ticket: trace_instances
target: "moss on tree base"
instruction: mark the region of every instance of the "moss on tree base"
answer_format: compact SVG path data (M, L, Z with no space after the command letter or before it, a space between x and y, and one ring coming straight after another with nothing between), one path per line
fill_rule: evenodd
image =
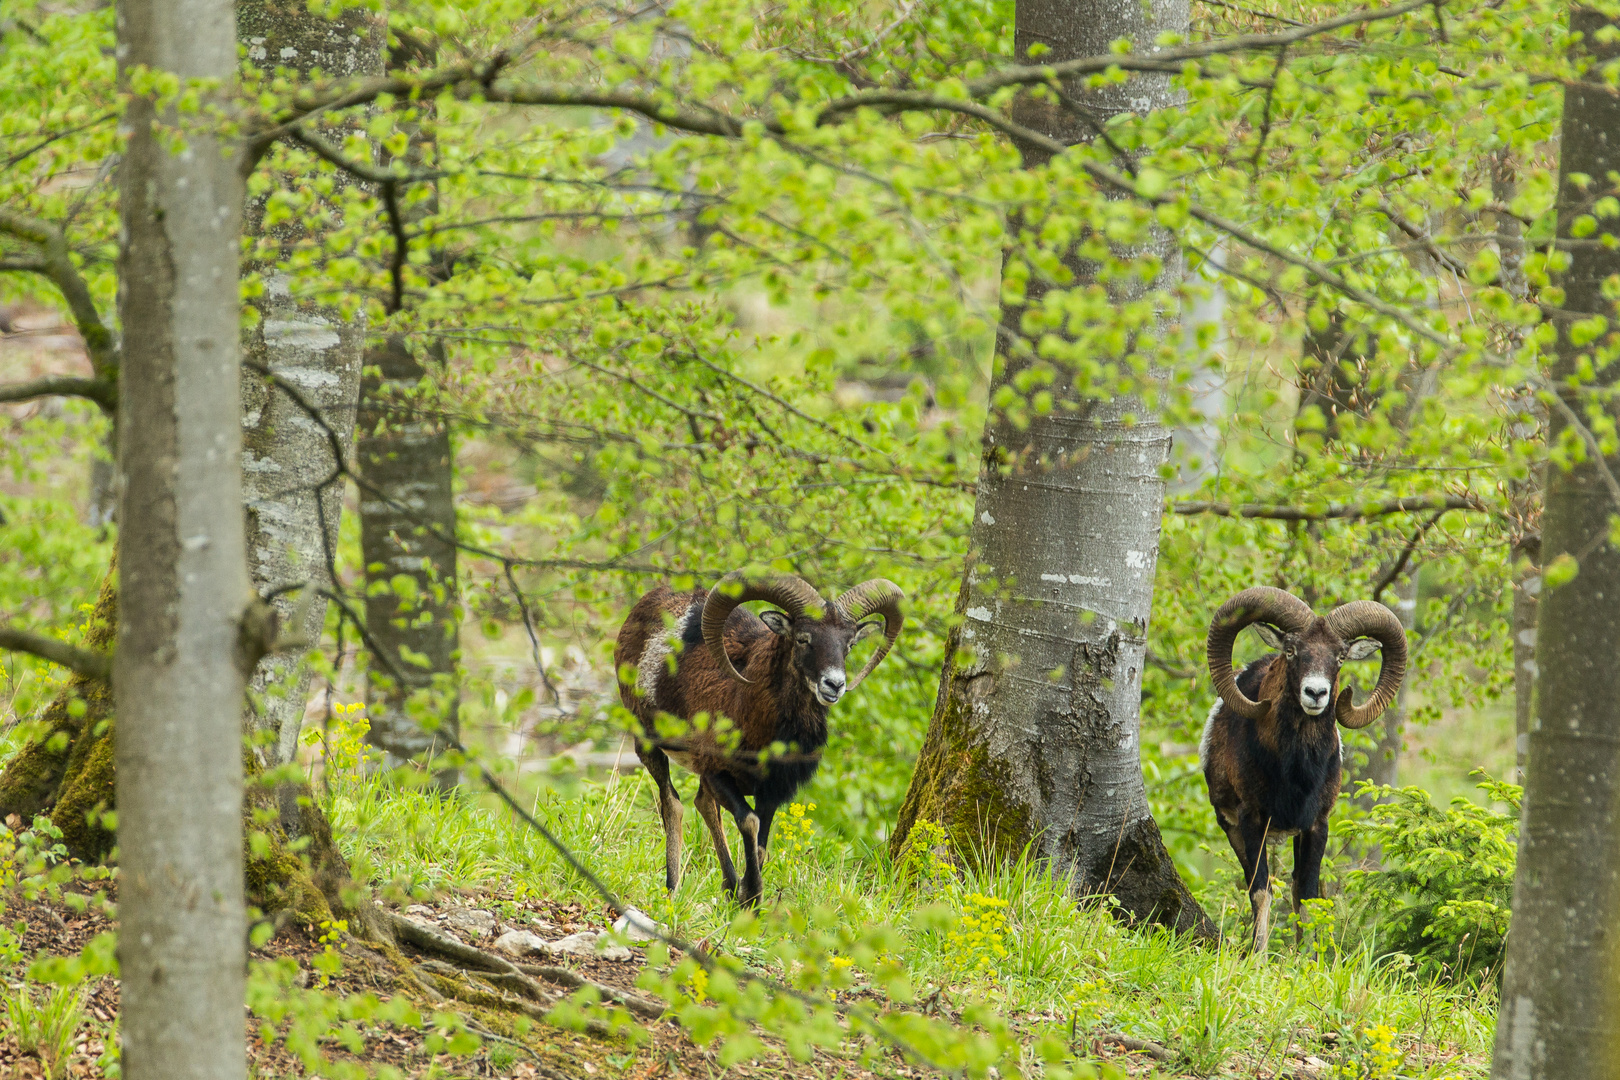
M105 827L107 813L116 809L113 696L109 682L75 674L62 686L39 718L40 733L0 770L0 820L15 813L25 824L43 813L62 831L62 840L70 855L85 863L101 863L114 853L117 836ZM245 883L248 902L268 915L294 919L310 927L335 918L347 918L365 936L379 936L363 890L355 887L323 813L300 784L282 792L293 811L286 816L277 812L276 792L265 789L254 755L245 752L246 796L244 803ZM113 647L117 629L117 575L115 562L104 579L85 634L85 647L106 652Z
M1118 902L1115 911L1129 922L1156 924L1206 940L1218 939L1218 931L1181 880L1150 814L1121 815L1119 805L1081 803L1094 818L1103 813L1115 824L1106 831L1106 843L1090 843L1091 835L1072 828L1051 845L1053 834L1042 818L1051 818L1053 792L1016 781L1010 762L996 753L974 718L988 707L999 673L976 663L963 666L948 662L933 716L890 841L893 857L902 858L916 823L929 820L941 827L955 854L979 865L1010 863L1026 855L1050 860L1053 872L1067 875L1076 898L1084 901L1107 895ZM946 655L956 657L960 638L953 632Z
M14 756L0 775L0 819L15 814L26 823L38 814L49 814L63 833L63 842L73 856L87 862L101 861L111 850L113 838L101 825L102 814L113 807L112 726L112 692L109 682L75 674L61 688L39 718L41 733ZM104 579L89 620L84 646L99 651L111 650L116 634L117 612L116 563Z

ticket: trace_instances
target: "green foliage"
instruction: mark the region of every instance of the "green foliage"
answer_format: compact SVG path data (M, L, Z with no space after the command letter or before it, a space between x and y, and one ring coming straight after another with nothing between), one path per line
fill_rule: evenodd
M67 1075L73 1053L77 1031L86 1018L83 1008L84 993L80 990L64 986L34 991L25 985L8 990L0 1001L4 1007L7 1024L23 1051L36 1054L44 1067L47 1080L59 1080Z
M1326 606L1368 596L1402 554L1415 580L1411 722L1487 705L1512 685L1507 619L1512 541L1535 528L1534 475L1589 452L1578 431L1546 446L1547 353L1568 252L1555 243L1555 141L1563 86L1573 75L1562 3L1440 4L1268 49L1190 58L1172 78L1184 102L1150 116L1114 115L1103 137L1031 169L999 129L951 107L966 98L1006 116L1017 91L973 82L1015 61L1009 3L910 5L690 0L628 20L601 6L402 0L386 20L440 50L404 75L508 50L490 82L443 80L306 119L327 150L282 140L250 179L268 227L248 243L250 297L275 273L298 299L325 301L444 354L407 403L448 420L456 434L464 612L461 688L464 727L500 746L511 729L561 745L616 737L628 720L612 703L611 638L630 603L656 580L702 586L743 563L765 563L831 589L883 575L907 590L908 630L890 661L834 712L830 744L813 787L819 834L766 880L783 914L734 928L693 822L688 886L667 902L657 893L661 843L640 781L601 785L563 774L530 780L536 812L627 894L812 998L777 997L738 969L666 971L693 1025L728 1055L751 1055L756 1024L800 1048L833 1036L823 996L878 980L951 994L995 955L973 992L1013 1014L1050 1016L1039 1056L1060 1072L1087 1024L1163 1040L1212 1071L1240 1047L1289 1043L1294 1026L1327 1024L1356 1041L1346 1075L1383 1075L1378 1024L1413 1031L1439 1002L1459 1044L1485 1046L1491 1004L1384 966L1314 909L1310 959L1267 967L1120 930L1027 865L959 872L933 839L897 868L880 852L926 729L963 574L984 417L994 407L1018 424L1086 398L1134 392L1170 426L1211 435L1213 460L1175 475L1177 500L1286 507L1315 521L1167 512L1159 547L1140 740L1152 809L1183 869L1216 911L1231 911L1235 874L1206 802L1193 750L1212 695L1202 675L1203 635L1214 607L1246 585L1277 582ZM112 11L24 1L0 28L0 207L62 224L93 300L110 313L117 223L108 167L116 147ZM1421 972L1488 973L1505 927L1508 818L1399 792L1363 820L1333 827L1383 848L1391 869L1355 879L1386 947L1417 957ZM585 897L557 854L466 792L445 801L364 779L356 719L334 709L323 735L329 811L357 869L408 891L506 879L531 894ZM10 424L0 457L23 495L0 494L0 620L68 636L110 551L66 495L103 428L73 409ZM314 1070L321 1034L365 1012L260 969L254 1000ZM1007 1022L975 1012L980 1042L898 1014L885 1022L973 1074L1013 1068ZM1569 392L1606 449L1616 436L1595 381L1618 347L1597 317L1571 327L1584 356ZM1193 42L1356 10L1339 2L1298 10L1194 4ZM241 87L244 126L324 89L255 61ZM4 665L12 711L28 717L55 685L42 664ZM1399 497L1465 500L1446 514L1336 515ZM43 275L2 272L0 300L61 303ZM1005 902L1005 927L966 947L974 896ZM831 108L871 89L934 96L930 107ZM397 183L349 183L333 158L372 163L383 148ZM660 118L589 106L584 94L644 95ZM319 670L340 695L368 660L340 655ZM1182 329L1176 313L1219 300L1219 323ZM360 565L352 517L338 551L344 577ZM0 259L37 256L37 243L5 233ZM1092 260L1098 281L1075 288L1065 258ZM564 674L596 676L572 702L556 691ZM1094 88L1143 77L1117 68L1089 77ZM1548 567L1549 589L1576 576L1573 561ZM1590 228L1614 208L1594 191ZM989 389L1009 354L1024 368ZM1366 733L1346 739L1351 759L1367 755Z
M1330 1075L1337 1080L1395 1080L1406 1056L1395 1044L1396 1032L1387 1026L1375 1024L1359 1028L1345 1050L1345 1060L1335 1066Z
M259 1025L259 1038L267 1045L279 1043L309 1072L339 1080L402 1080L404 1073L388 1064L370 1068L352 1061L332 1058L323 1047L335 1046L357 1054L365 1048L365 1031L388 1025L428 1030L425 1049L430 1053L466 1057L480 1048L480 1039L467 1028L464 1018L448 1012L424 1016L404 997L381 999L372 994L343 995L299 987L297 961L285 959L251 963L247 983L247 1006Z
M1511 811L1505 814L1458 796L1447 808L1436 807L1423 789L1362 786L1358 794L1379 798L1364 820L1345 824L1344 834L1381 850L1384 869L1350 871L1346 886L1351 899L1365 905L1379 948L1412 956L1424 972L1477 983L1499 977L1509 923L1522 787L1487 778L1477 786L1494 802L1507 804Z

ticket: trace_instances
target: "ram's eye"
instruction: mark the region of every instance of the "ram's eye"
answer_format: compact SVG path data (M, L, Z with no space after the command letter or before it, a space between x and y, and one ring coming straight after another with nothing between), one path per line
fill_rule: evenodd
M808 634L800 634L796 636L796 640L799 645L808 645L811 640L811 636Z

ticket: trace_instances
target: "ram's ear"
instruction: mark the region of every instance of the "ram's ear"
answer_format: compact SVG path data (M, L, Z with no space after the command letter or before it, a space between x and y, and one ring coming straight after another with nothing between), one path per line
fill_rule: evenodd
M1352 661L1365 659L1375 654L1381 647L1381 643L1375 639L1363 638L1352 642L1348 647L1345 656L1346 661Z
M774 632L779 635L786 636L792 632L792 621L785 613L775 610L765 610L760 613L761 620Z
M856 632L851 641L851 646L869 636L874 632L883 628L885 624L884 618L881 616L865 621L859 624Z
M1261 622L1250 624L1270 648L1279 650L1283 648L1283 635L1277 628Z

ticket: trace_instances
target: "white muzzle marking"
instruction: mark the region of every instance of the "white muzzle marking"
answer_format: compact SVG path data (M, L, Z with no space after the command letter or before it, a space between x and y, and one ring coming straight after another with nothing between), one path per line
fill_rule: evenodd
M1303 711L1309 716L1318 716L1326 710L1331 696L1331 681L1320 675L1311 675L1301 679L1299 700Z
M838 702L844 694L847 678L843 668L827 668L817 679L806 679L820 703L830 706Z

